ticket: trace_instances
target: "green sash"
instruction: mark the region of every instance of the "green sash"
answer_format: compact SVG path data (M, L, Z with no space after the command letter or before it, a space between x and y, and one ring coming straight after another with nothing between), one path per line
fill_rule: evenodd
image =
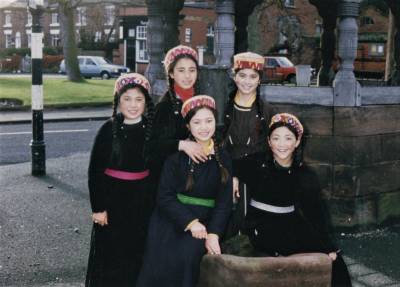
M182 203L184 204L195 205L203 206L207 207L212 208L215 206L215 201L214 199L210 199L194 197L188 196L181 193L178 193L177 196L178 200Z

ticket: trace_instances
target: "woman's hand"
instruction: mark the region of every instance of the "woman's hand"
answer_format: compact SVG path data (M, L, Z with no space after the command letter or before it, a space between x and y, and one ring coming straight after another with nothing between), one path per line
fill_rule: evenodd
M201 223L197 221L192 224L189 229L191 232L193 237L199 239L206 239L207 237L207 231L205 226Z
M102 226L107 225L108 225L108 220L107 211L102 211L104 212L93 213L92 215L92 219L95 224L98 224Z
M235 198L240 198L239 185L239 181L237 177L234 177L232 178L233 182L233 198L235 201Z
M182 150L183 151L197 164L200 162L204 162L207 160L207 156L204 151L202 146L198 143L193 141L187 140L180 140L179 143L178 150Z
M335 252L331 252L327 255L333 260L331 261L335 261L337 257L337 253Z
M214 234L208 234L207 237L205 244L205 246L208 252L208 254L216 255L220 255L221 253L221 251L219 243L219 239L218 235Z

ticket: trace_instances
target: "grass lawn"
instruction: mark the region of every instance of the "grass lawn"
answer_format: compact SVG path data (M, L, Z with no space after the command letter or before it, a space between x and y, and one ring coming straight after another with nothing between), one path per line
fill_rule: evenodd
M81 105L99 103L112 103L113 97L114 80L87 80L83 83L74 83L70 82L65 79L51 78L43 79L44 93L44 106L63 105ZM31 106L31 77L28 78L0 78L0 100L3 98L11 98L18 99L23 101L23 106Z

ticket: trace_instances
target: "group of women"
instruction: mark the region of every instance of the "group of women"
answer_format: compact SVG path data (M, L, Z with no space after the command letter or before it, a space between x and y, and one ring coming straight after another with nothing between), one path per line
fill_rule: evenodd
M229 97L226 107L221 141L216 138L216 106L213 97L206 95L196 95L195 88L199 69L196 50L182 45L169 50L164 59L165 70L168 80L168 90L155 107L152 101L149 81L143 76L134 72L121 76L115 82L113 115L99 130L92 150L89 167L89 188L93 223L86 286L120 286L163 287L196 286L202 257L205 253L217 256L221 254L221 241L226 234L226 228L232 214L232 198L240 195L243 183L247 186L249 196L248 209L241 229L248 237L255 250L262 256L286 256L294 253L325 252L332 260L332 286L352 286L346 266L337 249L329 239L322 221L318 179L302 162L301 148L304 129L297 117L287 113L274 113L272 107L261 100L259 90L264 58L257 54L248 52L235 55L233 69L236 88Z

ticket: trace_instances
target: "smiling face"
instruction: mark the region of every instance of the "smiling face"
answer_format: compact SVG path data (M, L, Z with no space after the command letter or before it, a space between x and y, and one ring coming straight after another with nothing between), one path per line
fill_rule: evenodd
M216 122L215 117L213 113L210 109L206 108L200 108L189 121L188 127L191 133L197 142L202 144L202 143L206 144L211 139L215 132L216 126Z
M297 140L295 134L286 127L284 125L273 130L268 140L269 145L273 154L274 159L282 166L287 167L291 165L293 158L293 154L295 150L300 144L300 138Z
M144 113L145 107L145 97L141 91L137 88L133 88L126 91L126 92L121 95L119 103L119 108L125 119L130 120L136 120Z
M196 64L192 59L188 58L180 58L176 63L172 71L169 75L174 80L177 85L184 89L188 89L193 87L196 81L197 77L197 68Z
M238 71L237 71L235 75L234 80L237 86L239 93L243 95L252 95L256 93L257 88L260 83L260 77L259 73L252 69L242 69Z

